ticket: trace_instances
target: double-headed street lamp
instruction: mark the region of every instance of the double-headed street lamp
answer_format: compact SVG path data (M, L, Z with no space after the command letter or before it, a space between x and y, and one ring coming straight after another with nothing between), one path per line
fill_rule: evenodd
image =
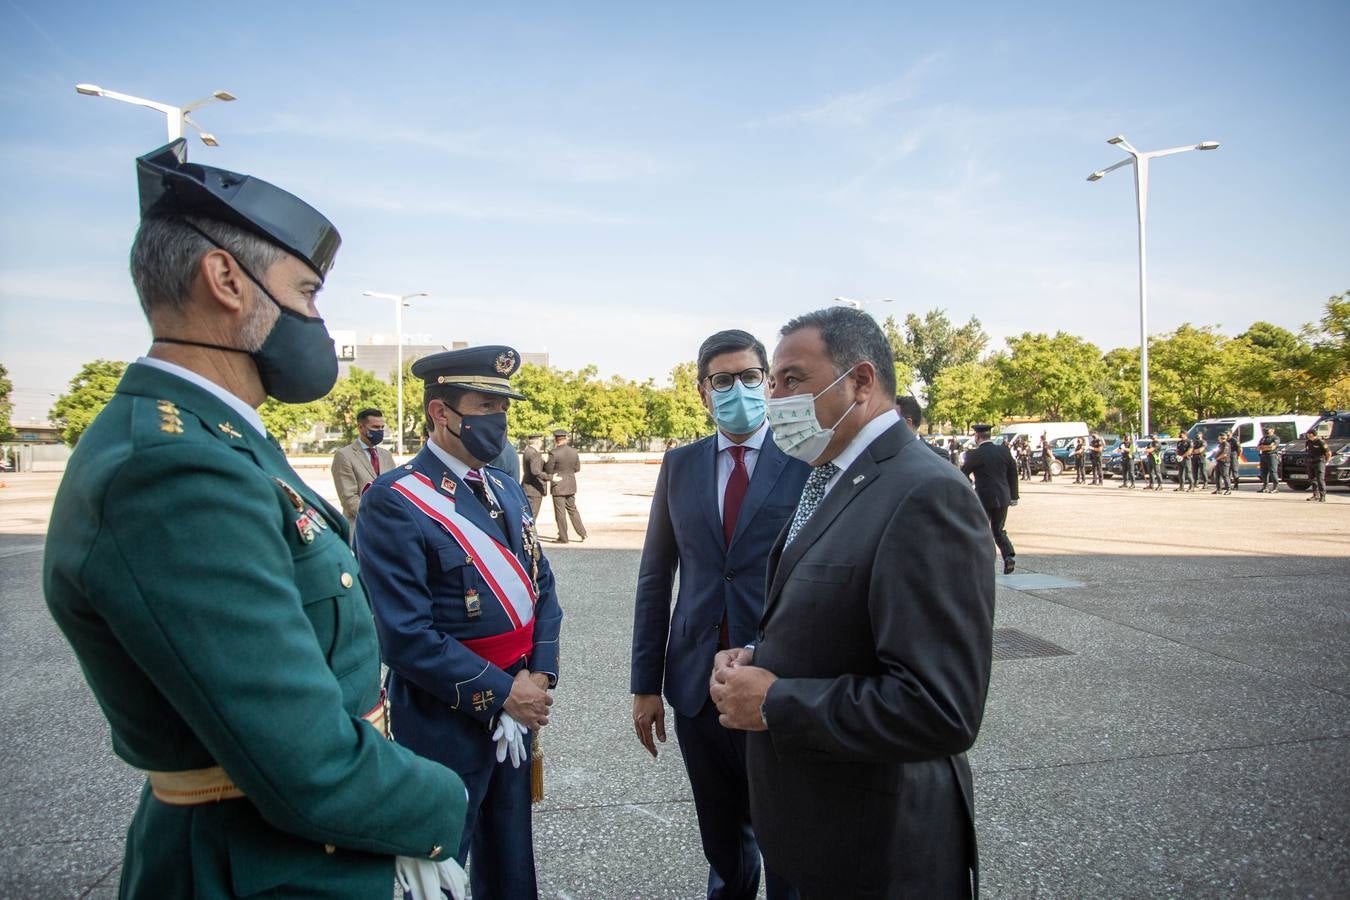
M832 301L838 304L847 306L857 310L862 310L866 305L876 303L889 303L894 302L892 298L870 299L860 300L842 297L835 297Z
M189 125L198 132L203 143L212 147L218 146L219 142L213 134L203 131L199 125L189 117L189 113L216 101L230 102L238 99L228 91L218 90L210 95L180 107L104 89L96 85L82 83L75 86L77 92L84 95L103 97L142 106L159 111L165 115L169 142L173 142L183 136L184 124Z
M412 298L429 296L428 292L418 292L405 295L368 291L364 291L363 296L393 301L395 306L397 357L396 379L397 401L397 452L401 457L404 452L403 436L404 426L403 372L402 308L411 306L407 301Z
M1125 151L1130 157L1104 169L1093 172L1086 179L1090 182L1098 181L1111 172L1128 164L1134 167L1138 225L1140 314L1141 386L1140 435L1150 434L1147 306L1146 255L1145 229L1147 206L1148 170L1149 161L1156 158L1196 150L1215 150L1221 145L1215 141L1206 141L1196 144L1161 150L1142 152L1137 150L1120 134L1106 141Z

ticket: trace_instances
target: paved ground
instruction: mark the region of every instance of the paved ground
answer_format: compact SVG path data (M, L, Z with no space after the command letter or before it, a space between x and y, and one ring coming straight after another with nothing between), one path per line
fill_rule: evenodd
M997 624L1058 645L1067 655L997 661L983 729L974 752L984 894L991 897L1344 896L1350 866L1350 494L1335 491L1327 504L1303 503L1303 494L1176 495L1032 482L1008 522L1019 551L1019 574L999 582ZM701 897L704 874L689 792L673 742L652 762L631 735L627 679L631 603L646 507L657 466L588 466L578 499L593 539L551 551L566 612L564 678L544 744L548 758L547 799L537 810L536 838L542 894L570 898ZM0 701L7 712L0 752L0 896L114 896L123 835L140 779L109 752L106 729L65 644L48 620L40 596L41 541L56 476L7 476L0 498ZM327 471L315 467L305 477L327 490Z

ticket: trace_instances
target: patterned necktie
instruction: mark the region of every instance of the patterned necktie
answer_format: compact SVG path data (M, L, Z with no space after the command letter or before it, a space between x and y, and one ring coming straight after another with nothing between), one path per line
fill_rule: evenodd
M373 471L376 476L380 475L380 466L378 456L376 449L372 447L368 447L367 449Z
M725 489L723 501L723 525L725 542L729 546L734 535L739 514L749 483L748 470L744 462L747 448L743 446L733 446L727 449L733 458L733 468Z
M501 530L503 538L507 538L507 525L502 511L486 484L481 472L476 470L470 470L465 474L464 479L481 504Z
M791 543L810 518L824 497L826 486L832 477L841 470L834 463L826 463L820 466L813 468L805 484L785 542L785 547Z

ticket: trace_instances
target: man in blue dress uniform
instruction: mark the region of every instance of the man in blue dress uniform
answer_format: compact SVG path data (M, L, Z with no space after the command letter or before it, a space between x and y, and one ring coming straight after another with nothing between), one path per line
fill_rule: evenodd
M388 690L394 739L416 753L449 766L462 776L470 795L459 861L468 859L474 900L537 897L531 828L531 754L534 733L547 724L558 672L561 613L550 568L540 550L528 501L516 480L486 464L500 453L506 439L506 411L512 399L525 399L510 388L509 377L520 365L519 353L506 346L486 346L434 354L416 361L411 372L425 382L423 403L430 433L426 445L410 463L381 475L364 496L358 518L357 549L372 601L383 657L389 667Z

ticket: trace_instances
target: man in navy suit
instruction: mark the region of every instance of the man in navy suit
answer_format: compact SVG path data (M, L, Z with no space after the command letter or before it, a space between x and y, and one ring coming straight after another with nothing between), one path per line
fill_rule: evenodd
M790 458L774 445L764 420L767 356L764 346L746 331L730 330L714 334L702 344L698 357L699 394L718 427L716 434L665 454L654 494L637 586L631 672L634 726L642 745L655 757L657 740L666 741L663 691L674 710L677 737L693 791L703 848L709 865L708 898L755 898L760 880L760 856L750 820L744 732L723 729L709 694L709 675L717 651L751 642L763 610L767 558L772 544L793 513L810 467ZM795 897L795 892L770 870L765 880L769 900ZM671 614L672 586L678 569L680 590Z
M550 691L557 683L561 613L550 568L541 552L527 498L516 480L487 464L499 455L506 441L506 411L511 399L524 399L507 381L521 361L510 347L488 346L440 353L417 360L411 373L424 380L424 411L431 427L428 442L410 463L381 474L362 497L356 545L389 676L387 691L394 739L419 755L440 762L460 775L470 796L458 861L471 857L469 872L474 900L533 898L537 895L531 828L531 757L534 733L549 723Z

